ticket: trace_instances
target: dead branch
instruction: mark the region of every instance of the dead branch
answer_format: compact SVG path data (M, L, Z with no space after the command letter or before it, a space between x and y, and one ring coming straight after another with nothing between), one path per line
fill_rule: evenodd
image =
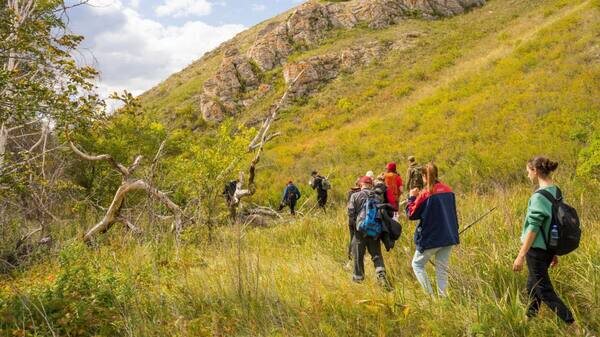
M144 190L149 196L158 200L174 214L174 222L172 226L172 230L179 234L182 228L183 217L183 213L180 207L170 199L166 193L158 189L152 184L142 179L130 179L130 175L141 165L142 156L138 155L135 159L132 165L127 168L108 154L96 155L95 156L87 154L81 150L71 141L69 141L72 150L78 155L84 159L92 161L99 161L104 160L109 162L113 168L122 174L122 182L116 192L110 205L102 219L84 235L84 241L89 242L97 233L104 233L110 229L115 222L120 222L126 225L130 229L135 232L140 230L128 220L120 215L125 197L127 193L138 190Z
M303 69L290 84L278 102L271 107L270 112L262 124L261 127L255 137L253 138L248 146L248 152L256 151L255 155L249 166L248 188L244 189L244 173L240 172L238 182L233 196L229 202L230 218L235 219L237 212L237 208L240 203L242 198L250 196L254 194L256 190L255 184L256 166L260 160L264 147L267 142L280 135L278 132L271 134L269 132L273 122L277 119L278 112L284 105L287 100L289 93L295 84L305 71Z
M76 145L71 141L68 142L73 152L79 156L83 159L90 161L107 161L118 171L124 176L129 176L129 172L127 168L121 164L116 161L113 157L107 154L97 155L90 155L78 149Z

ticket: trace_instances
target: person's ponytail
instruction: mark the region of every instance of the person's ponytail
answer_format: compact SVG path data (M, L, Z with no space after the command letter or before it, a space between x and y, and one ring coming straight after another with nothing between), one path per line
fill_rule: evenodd
M528 161L528 165L531 169L535 168L539 175L543 177L546 177L556 170L559 164L555 161L553 161L548 158L544 156L536 156Z

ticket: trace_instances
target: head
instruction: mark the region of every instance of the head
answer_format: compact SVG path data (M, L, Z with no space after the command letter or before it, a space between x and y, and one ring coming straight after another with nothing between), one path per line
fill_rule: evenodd
M288 182L288 185L292 185L293 183L292 179L291 181L290 179Z
M429 191L429 192L433 192L434 186L438 181L438 169L436 165L432 162L428 162L422 169L422 176L425 189Z
M315 170L314 169L311 173L312 178L313 177L317 176L318 172Z
M408 159L408 161L410 164L415 163L416 160L414 156L409 156Z
M374 172L372 171L367 171L365 175L366 176L367 176L373 179L374 177Z
M387 172L392 172L396 173L396 164L395 162L391 162L387 164L386 167Z
M550 160L549 158L542 156L536 156L528 161L526 168L528 177L532 183L537 183L539 179L550 179L552 172L556 170L558 166L558 163Z
M373 182L372 178L367 176L364 176L360 178L358 184L359 182L359 187L362 189L368 188L372 188L373 184Z

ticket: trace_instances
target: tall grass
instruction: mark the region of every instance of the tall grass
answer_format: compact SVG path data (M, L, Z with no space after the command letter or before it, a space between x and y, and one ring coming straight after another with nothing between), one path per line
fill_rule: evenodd
M367 260L367 280L362 284L351 283L351 272L345 269L347 240L346 216L342 207L304 217L288 218L267 228L252 228L241 225L224 228L209 242L204 228L188 228L180 245L168 239L138 241L115 231L99 248L91 249L74 242L63 249L58 261L15 275L13 280L5 280L0 293L0 332L4 335L68 335L72 336L117 335L144 336L373 336L567 336L565 328L547 308L534 320L526 321L525 273L515 274L512 270L512 262L518 249L522 218L529 190L513 189L488 195L460 194L458 203L462 227L492 206L499 206L497 210L462 236L462 242L452 252L450 279L450 296L444 299L427 297L414 278L410 264L414 248L411 237L414 224L403 221L405 233L392 251L383 253L394 291L388 293L377 285L371 264ZM597 249L600 225L597 203L592 212L584 212L584 241L577 251L561 259L558 267L551 272L557 291L573 310L577 320L591 331L600 331L597 318L600 313L600 254Z

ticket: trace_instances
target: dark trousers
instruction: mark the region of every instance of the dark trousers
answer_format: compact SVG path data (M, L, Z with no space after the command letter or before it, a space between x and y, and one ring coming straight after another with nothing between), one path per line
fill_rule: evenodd
M297 199L292 197L293 198L289 198L289 199L282 202L279 207L279 211L281 211L286 205L290 207L290 211L292 215L295 215L295 208L297 201Z
M527 289L530 297L530 302L527 313L528 317L533 317L537 315L542 302L546 303L562 320L569 324L575 321L572 314L561 299L557 295L551 283L548 271L553 255L545 250L537 248L531 248L526 256L528 271Z
M352 243L354 235L356 231L355 227L353 225L349 225L349 235L348 252L347 250L348 257L351 261L352 257Z
M318 205L319 207L324 209L327 202L327 191L325 190L317 190L317 199Z
M354 271L353 280L358 281L362 281L364 278L364 260L365 252L367 249L374 264L375 270L377 274L385 273L385 268L381 249L380 240L369 236L357 230L354 234L352 241L352 252L354 260Z

